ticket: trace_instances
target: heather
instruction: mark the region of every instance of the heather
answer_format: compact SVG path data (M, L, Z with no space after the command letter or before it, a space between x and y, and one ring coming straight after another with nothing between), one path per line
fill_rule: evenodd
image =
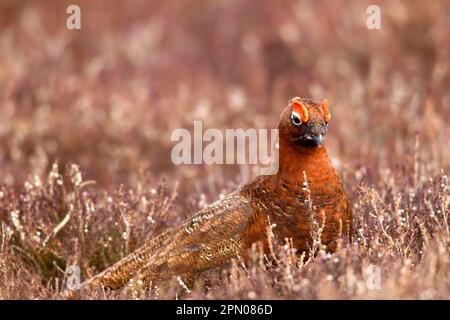
M353 242L342 243L337 253L329 255L320 247L320 227L313 258L305 260L288 243L274 245L270 254L265 257L255 245L250 263L237 260L226 270L214 270L190 289L175 278L169 287L145 292L82 293L81 299L192 299L449 299L450 289L449 230L450 113L450 51L448 14L450 9L449 1L379 1L382 15L382 30L369 30L366 26L366 9L370 1L193 1L81 1L82 30L67 30L65 25L67 1L0 1L0 299L63 299L67 266L78 265L84 280L116 262L171 225L176 224L248 180L252 173L247 167L234 165L174 165L171 160L171 132L177 128L192 129L194 120L201 120L209 128L273 128L283 107L293 95L329 101L332 117L325 142L349 195L354 217ZM379 286L369 284L379 274Z

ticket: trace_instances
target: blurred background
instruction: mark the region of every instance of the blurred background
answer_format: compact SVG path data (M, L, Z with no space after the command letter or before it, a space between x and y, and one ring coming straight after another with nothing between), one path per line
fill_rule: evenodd
M448 297L448 200L450 196L446 173L450 168L450 19L450 1L396 0L301 0L261 1L240 0L130 1L0 0L0 218L3 243L0 256L1 298L54 298L67 264L81 265L83 276L90 276L119 260L154 235L247 180L248 172L240 166L174 165L171 160L171 132L177 128L193 129L193 120L202 120L205 128L275 128L281 110L292 96L328 99L332 114L326 144L353 204L356 247L340 252L333 261L342 261L341 269L327 259L297 271L295 277L281 272L288 286L270 283L260 290L253 287L266 273L255 270L256 281L233 286L228 296L220 288L218 297L271 297L273 291L281 290L284 297L296 298L363 297ZM354 277L361 277L361 265L372 263L382 266L385 291L354 291ZM66 29L67 7L73 3L81 7L81 30ZM381 30L367 29L367 7L373 3L381 8ZM419 265L423 256L431 257L426 265ZM438 238L433 247L428 240ZM412 269L412 260L420 267Z
M449 147L449 76L450 32L448 16L450 5L449 1L379 1L382 30L369 30L366 25L368 6L374 1L257 1L178 1L38 1L0 0L0 180L8 186L19 184L30 175L44 175L54 161L78 163L86 175L106 188L116 188L119 184L136 185L142 173L167 177L170 181L181 180L183 185L202 191L215 190L215 180L232 180L239 176L239 168L218 166L174 166L170 159L170 134L174 128L192 128L194 120L203 120L205 127L226 128L271 128L275 126L280 112L291 96L298 96L330 101L333 118L327 140L329 149L338 168L344 172L353 172L363 165L369 167L386 163L402 165L402 158L411 156L417 135L430 170L450 166ZM81 7L81 30L68 30L66 9L72 3Z

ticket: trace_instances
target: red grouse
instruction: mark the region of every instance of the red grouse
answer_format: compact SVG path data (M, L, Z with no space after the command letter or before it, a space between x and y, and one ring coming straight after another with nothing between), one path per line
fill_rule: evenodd
M85 282L81 287L88 288L104 287L111 289L121 288L132 280L145 286L164 282L177 275L187 283L191 283L198 276L208 270L228 265L231 259L238 256L246 259L253 243L260 241L268 251L267 233L268 221L277 225L273 230L275 238L281 240L289 238L298 252L309 252L313 239L312 235L315 220L324 225L320 240L331 253L336 249L340 235L351 236L352 218L347 196L342 184L332 165L324 144L324 139L330 119L329 109L327 100L320 102L296 97L291 99L281 114L278 126L279 132L279 171L274 175L260 176L233 193L205 208L181 224L173 226L109 268Z

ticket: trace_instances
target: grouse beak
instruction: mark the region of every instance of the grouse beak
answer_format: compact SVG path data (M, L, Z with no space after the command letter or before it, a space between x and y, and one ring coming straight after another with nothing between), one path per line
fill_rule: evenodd
M324 143L324 135L322 134L317 134L319 135L315 135L311 136L311 135L306 136L306 139L312 142L318 146L321 147Z

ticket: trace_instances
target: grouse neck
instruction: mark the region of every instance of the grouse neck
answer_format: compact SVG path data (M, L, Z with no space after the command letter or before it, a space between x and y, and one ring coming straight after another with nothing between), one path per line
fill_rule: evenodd
M312 191L316 188L323 188L324 184L336 182L337 176L333 167L325 145L318 147L303 147L281 142L280 145L280 164L278 174L283 181L290 182L300 186L304 181L304 172L306 175L309 186Z

